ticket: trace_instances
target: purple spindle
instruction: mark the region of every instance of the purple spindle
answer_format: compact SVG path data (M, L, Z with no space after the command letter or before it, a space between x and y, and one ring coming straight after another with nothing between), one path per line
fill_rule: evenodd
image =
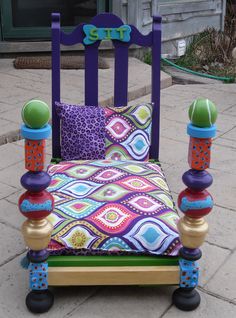
M115 53L115 66L114 87L114 105L117 106L123 106L127 105L128 99L127 94L128 96L128 45L117 41L114 41Z
M97 106L98 104L98 50L99 42L97 42L92 45L85 48L85 105L92 106Z
M60 143L60 121L58 116L56 112L55 101L60 101L60 13L52 13L52 154L54 158L61 158Z
M152 36L153 40L152 47L152 101L154 104L153 112L152 129L152 143L150 151L150 158L157 160L159 159L159 145L160 123L160 70L161 48L161 20L162 20L161 16L153 16L153 23Z

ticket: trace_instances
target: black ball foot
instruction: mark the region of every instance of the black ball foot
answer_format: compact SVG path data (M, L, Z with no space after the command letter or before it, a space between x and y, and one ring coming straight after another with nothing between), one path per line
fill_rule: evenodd
M179 309L185 311L191 311L195 309L199 306L201 300L200 297L199 293L194 289L190 288L179 288L174 291L172 298L174 305Z
M43 313L48 311L52 306L54 302L54 297L52 293L48 290L36 291L34 290L29 293L26 298L26 305L30 312L31 311L33 313Z

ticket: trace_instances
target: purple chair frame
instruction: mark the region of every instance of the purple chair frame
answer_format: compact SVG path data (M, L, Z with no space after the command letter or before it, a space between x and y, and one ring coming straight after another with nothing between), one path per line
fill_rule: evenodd
M128 99L128 51L130 45L135 44L144 47L150 47L152 50L152 101L154 105L153 114L150 158L158 161L159 157L160 114L160 68L161 46L161 16L153 16L153 27L151 32L147 35L142 35L135 26L130 25L131 29L131 37L129 42L124 42L113 40L113 44L115 51L115 65L114 88L114 106L122 106L127 105ZM60 120L56 112L55 106L55 102L60 100L60 44L68 46L80 43L83 44L84 35L83 28L83 24L78 25L71 34L67 34L62 31L60 25L60 13L53 13L52 16L52 131L52 146L53 158L61 158L60 139ZM101 41L96 41L94 44L85 46L85 105L98 106L98 48ZM98 27L113 28L122 26L124 24L120 18L110 13L103 13L94 17L90 23Z

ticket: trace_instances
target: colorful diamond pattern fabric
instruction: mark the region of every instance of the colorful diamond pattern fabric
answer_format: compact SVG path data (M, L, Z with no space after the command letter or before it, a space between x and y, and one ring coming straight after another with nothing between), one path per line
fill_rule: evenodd
M106 158L110 158L114 160L124 160L131 159L140 161L144 161L148 160L149 153L152 117L152 104L148 103L139 105L120 107L105 107L105 114L106 118L105 120L106 138L105 142L106 148Z
M114 253L135 253L176 256L180 247L180 243L176 224L178 220L178 216L175 210L168 186L160 166L151 162L123 161L109 159L94 161L78 161L62 162L57 165L49 165L48 172L52 178L52 183L48 189L55 198L55 211L48 217L54 227L52 238L49 248L51 254L79 254L85 251L87 254Z

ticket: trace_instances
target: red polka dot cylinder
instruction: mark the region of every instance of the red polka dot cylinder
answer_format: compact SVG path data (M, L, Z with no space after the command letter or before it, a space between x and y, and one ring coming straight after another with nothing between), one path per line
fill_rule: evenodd
M54 207L54 201L53 197L50 193L45 190L44 191L38 192L33 192L27 191L20 196L18 204L20 210L23 215L28 218L33 219L41 219L47 217L52 211Z
M41 171L44 169L45 155L45 151L46 143L44 139L42 140L33 140L25 139L25 169L29 170L30 171Z
M181 192L178 197L178 206L181 211L186 215L193 218L200 218L208 214L209 214L213 207L213 199L210 193L206 190L199 192L194 191L188 188L187 188Z
M189 150L188 158L188 162L191 168L197 170L204 170L208 168L209 168L210 164L211 153L211 149L212 139L210 138L205 138L207 139L202 138L198 138L190 137Z

